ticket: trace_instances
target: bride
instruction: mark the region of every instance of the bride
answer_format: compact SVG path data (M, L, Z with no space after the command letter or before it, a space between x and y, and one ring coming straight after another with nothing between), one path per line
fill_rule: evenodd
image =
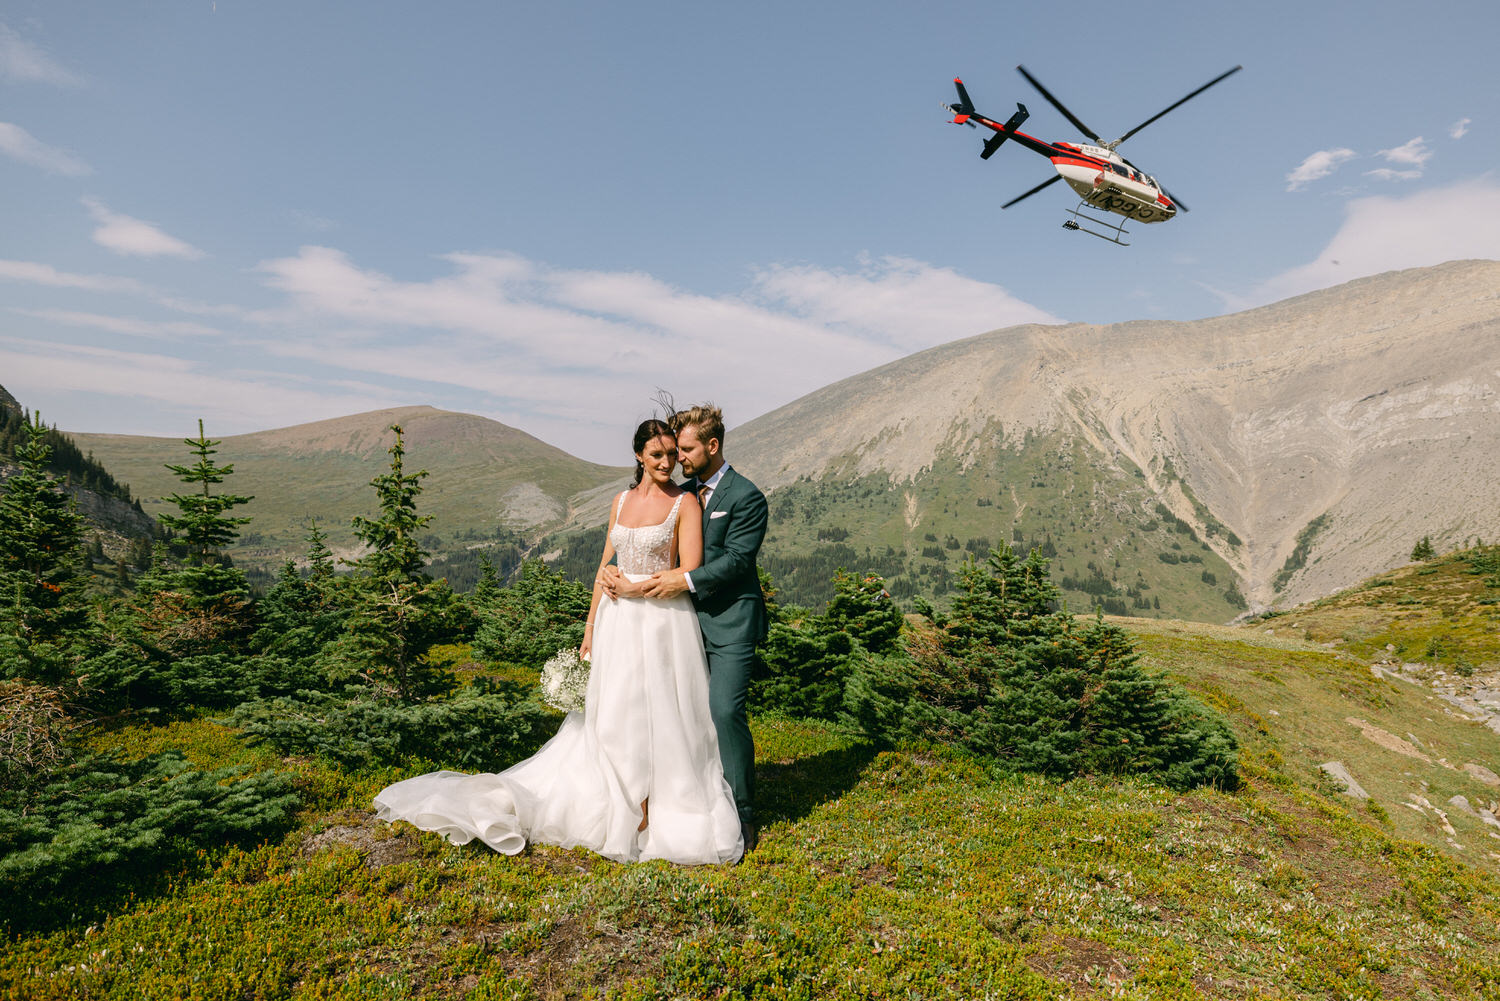
M429 773L391 785L374 797L377 819L406 821L463 845L476 837L500 853L517 854L529 841L584 847L619 862L662 859L682 864L737 862L743 850L738 812L721 768L716 730L709 712L707 662L696 616L688 595L663 600L642 597L636 585L654 573L674 566L695 570L702 560L702 513L696 499L672 483L678 447L666 423L650 419L638 426L633 441L637 464L634 484L614 502L600 568L615 558L628 583L612 601L596 583L580 653L593 657L584 710L567 714L556 735L533 756L498 774Z

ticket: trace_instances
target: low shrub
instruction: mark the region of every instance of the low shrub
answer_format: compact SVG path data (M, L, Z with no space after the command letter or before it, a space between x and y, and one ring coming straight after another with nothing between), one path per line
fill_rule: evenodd
M46 927L114 895L165 875L201 849L273 835L287 827L298 799L289 776L269 771L246 776L239 767L198 772L176 751L130 761L96 755L77 760L54 773L36 789L0 793L0 923L15 930Z
M366 769L418 759L468 771L495 771L530 753L554 730L557 717L536 700L534 688L511 681L479 678L450 699L406 703L371 689L352 687L339 694L311 691L241 704L229 719L253 743L267 744L282 753L317 756L350 769Z

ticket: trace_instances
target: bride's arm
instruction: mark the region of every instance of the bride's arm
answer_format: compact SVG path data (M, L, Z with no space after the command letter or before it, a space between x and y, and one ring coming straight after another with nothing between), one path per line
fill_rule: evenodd
M676 529L677 557L677 569L683 572L690 572L701 567L703 552L702 508L694 500L680 505Z
M612 531L618 514L619 502L614 502L611 506L608 524L606 531L603 551L592 589L591 602L587 613L584 637L580 647L580 654L587 659L591 652L594 622L599 608L601 596L604 590L601 578L605 567L616 557L611 539Z

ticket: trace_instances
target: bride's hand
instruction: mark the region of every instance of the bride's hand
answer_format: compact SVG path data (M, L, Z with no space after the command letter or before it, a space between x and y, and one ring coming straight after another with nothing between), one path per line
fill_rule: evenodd
M628 582L616 565L609 564L601 568L596 580L607 596L613 600L621 596L621 588Z

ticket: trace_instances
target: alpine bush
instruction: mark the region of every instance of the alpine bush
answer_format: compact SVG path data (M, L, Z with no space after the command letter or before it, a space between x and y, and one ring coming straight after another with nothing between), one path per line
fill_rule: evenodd
M166 752L130 762L106 756L90 756L63 767L38 789L0 793L0 924L16 929L44 927L85 908L92 902L123 891L190 859L196 850L276 835L288 826L298 799L289 776L271 772L243 775L241 768L195 771L179 752Z
M313 691L241 704L229 720L242 729L250 742L267 744L282 753L317 756L355 771L420 759L467 771L495 771L527 755L555 730L556 716L538 703L533 688L513 682L482 679L446 699L411 704L370 688L350 688L340 694Z

